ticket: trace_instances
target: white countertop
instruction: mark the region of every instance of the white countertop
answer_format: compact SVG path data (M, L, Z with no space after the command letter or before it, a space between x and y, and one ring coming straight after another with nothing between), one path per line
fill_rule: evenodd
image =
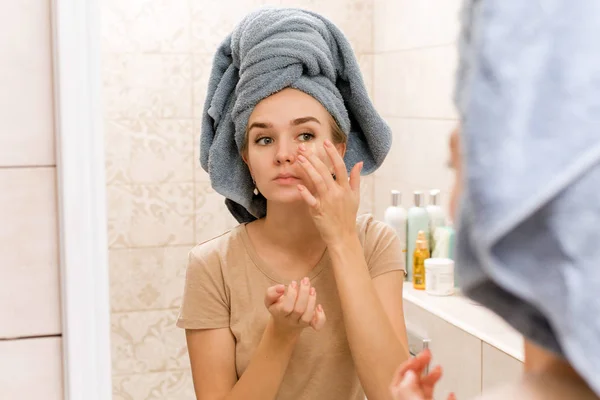
M412 283L406 282L403 289L403 299L439 317L451 324L478 338L484 342L523 362L523 337L502 319L486 308L460 294L456 294L452 296L435 296L429 295L423 290L417 290L413 288Z

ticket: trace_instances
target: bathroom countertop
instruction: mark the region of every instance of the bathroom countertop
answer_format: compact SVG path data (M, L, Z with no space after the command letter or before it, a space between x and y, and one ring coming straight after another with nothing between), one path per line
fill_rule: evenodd
M451 296L435 296L427 294L424 290L415 290L410 282L405 282L403 290L403 299L420 307L462 330L478 338L484 342L502 351L516 359L523 361L523 337L502 319L488 309L458 293Z

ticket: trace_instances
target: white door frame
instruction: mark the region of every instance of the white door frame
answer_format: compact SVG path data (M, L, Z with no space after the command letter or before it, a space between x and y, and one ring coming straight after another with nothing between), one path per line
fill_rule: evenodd
M52 9L55 117L59 210L63 346L64 398L68 400L108 400L112 399L111 374L110 311L105 176L101 73L100 9L98 0L52 0Z

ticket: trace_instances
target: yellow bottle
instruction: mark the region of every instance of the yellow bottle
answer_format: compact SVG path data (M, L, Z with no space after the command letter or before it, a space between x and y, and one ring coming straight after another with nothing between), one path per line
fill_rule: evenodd
M425 270L424 261L430 257L430 253L428 248L428 244L427 237L424 231L419 231L417 237L415 249L413 255L413 288L420 290L425 290Z

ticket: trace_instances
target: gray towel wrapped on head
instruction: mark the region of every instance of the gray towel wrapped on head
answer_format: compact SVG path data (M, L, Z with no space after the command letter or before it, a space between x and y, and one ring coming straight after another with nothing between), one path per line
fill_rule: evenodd
M457 269L461 286L466 294L496 312L530 340L567 359L595 392L600 395L600 56L598 48L600 33L600 2L558 0L549 2L492 0L472 1L465 4L460 66L456 100L461 116L465 176L457 243Z
M213 189L226 197L226 203L230 211L239 222L248 222L266 215L266 201L262 195L253 195L254 187L250 173L240 154L244 144L247 124L254 107L263 99L286 88L295 88L312 96L325 107L348 137L347 151L344 160L348 169L363 160L363 174L372 173L382 164L391 146L391 130L375 109L368 96L356 58L347 39L335 25L320 15L299 9L263 8L247 16L221 44L215 56L203 113L200 158L202 168L208 172Z

